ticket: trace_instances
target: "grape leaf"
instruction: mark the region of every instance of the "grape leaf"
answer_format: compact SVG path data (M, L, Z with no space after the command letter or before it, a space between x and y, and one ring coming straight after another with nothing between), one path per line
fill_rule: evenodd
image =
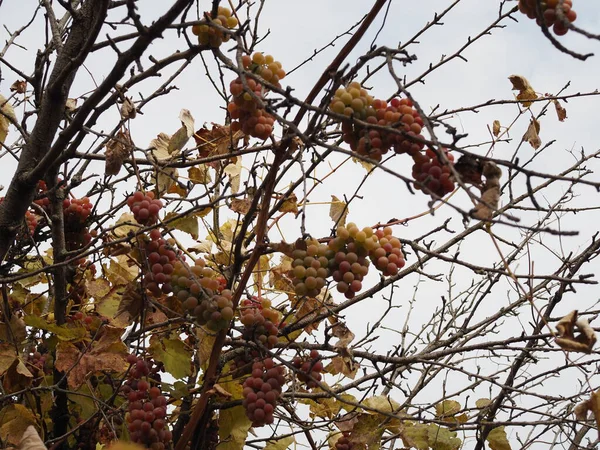
M512 450L505 431L504 426L500 426L490 431L487 437L487 441L489 445L491 450Z
M456 432L452 432L448 429L435 424L428 424L428 438L430 447L434 450L454 450L460 448L463 442L455 436L458 434Z
M0 95L0 143L4 143L7 136L10 123L8 117L16 121L17 120L12 105L9 104L6 98Z
M23 405L19 404L10 404L2 409L0 412L0 438L5 443L18 444L29 427L36 424L36 419L32 411Z
M345 226L346 220L349 210L346 203L342 201L334 195L331 195L332 200L331 203L330 210L329 214L331 219L339 226Z
M295 441L294 436L288 436L281 439L275 440L269 440L263 450L285 450L289 448Z
M522 101L522 102L525 107L529 107L533 102L527 100L534 100L538 98L538 97L534 90L526 78L520 75L512 75L508 77L513 86L512 89L515 90L519 90L519 94L517 95L517 99Z
M190 377L191 371L192 351L180 338L170 339L165 339L155 334L151 337L149 350L155 359L163 363L166 371L172 374L174 378L179 379Z
M527 130L523 136L522 139L523 142L528 142L536 151L541 145L541 140L538 134L540 130L540 123L535 119L531 119L530 123Z
M493 123L493 129L492 131L494 136L497 137L498 137L500 133L500 129L501 125L499 121L498 120L494 120Z
M242 450L244 446L251 424L250 420L247 418L244 407L240 405L235 407L221 410L219 414L219 432L220 442L218 446L218 450Z
M445 418L454 416L457 412L461 410L462 408L459 402L452 400L445 400L435 405L436 417L441 418Z
M199 229L198 220L196 216L190 215L186 215L169 223L169 225L173 227L178 230L188 233L194 239L198 239ZM177 216L179 214L171 212L166 215L165 220L172 218Z

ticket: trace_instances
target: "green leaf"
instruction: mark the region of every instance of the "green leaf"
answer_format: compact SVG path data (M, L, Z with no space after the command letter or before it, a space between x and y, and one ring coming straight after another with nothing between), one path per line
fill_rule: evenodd
M512 450L506 434L504 425L499 427L495 428L489 433L487 437L487 441L489 445L491 450Z
M455 436L458 434L456 432L452 432L448 429L435 424L430 424L428 427L428 438L430 447L434 450L454 450L460 448L463 442Z
M173 221L168 224L176 229L190 234L193 239L198 239L199 229L198 218L192 215L187 215ZM175 213L170 213L166 215L165 219L169 219L178 215Z
M240 405L229 409L221 410L219 414L219 432L220 442L217 447L217 450L243 450L251 424L250 420L247 418L244 407Z
M65 325L61 326L49 323L40 316L29 315L24 317L24 321L26 325L53 333L61 340L66 341L78 341L83 339L87 334L87 330L80 324L68 326Z
M295 442L295 440L294 436L289 436L281 439L270 441L269 440L266 446L265 446L263 450L286 450L291 444Z
M415 448L419 450L425 450L429 449L428 430L428 426L421 424L416 423L406 422L405 427L401 434L402 440L405 446L411 448Z
M180 338L170 339L162 339L157 335L153 335L150 340L150 346L149 350L153 357L164 364L166 371L172 374L174 378L179 379L189 377L191 370L192 351Z

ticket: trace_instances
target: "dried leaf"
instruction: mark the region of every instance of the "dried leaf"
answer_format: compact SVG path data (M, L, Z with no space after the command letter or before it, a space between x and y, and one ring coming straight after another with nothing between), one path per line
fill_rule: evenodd
M529 83L527 79L522 76L518 75L512 75L508 77L513 86L512 89L515 90L519 90L519 94L517 95L517 99L522 101L525 107L529 107L532 103L532 102L528 100L534 100L538 98L538 97L535 91Z
M252 199L247 198L238 199L236 198L231 200L230 207L231 210L240 214L245 215L249 212L252 203Z
M236 164L230 164L225 167L224 172L226 174L229 176L231 192L235 194L239 191L240 183L240 177L242 166L242 158L237 158Z
M27 388L31 385L33 379L33 375L27 368L21 359L16 359L6 373L3 379L3 386L5 394L9 394L20 391Z
M490 399L485 398L481 398L477 400L476 399L475 405L476 403L476 407L482 409L488 406L492 403L492 400Z
M179 153L184 147L190 138L194 133L194 119L189 110L182 108L179 117L183 126L177 130L170 139L167 148L167 150L170 155Z
M125 159L129 156L133 147L133 144L128 130L122 131L121 129L114 138L107 142L105 156L106 157L105 164L105 171L106 175L117 175L119 172Z
M202 165L198 166L191 167L188 171L188 176L191 182L195 184L199 184L206 185L212 181L208 165Z
M345 226L346 220L349 210L346 203L342 201L334 195L330 195L332 199L329 214L331 219L339 226Z
M413 423L407 422L404 429L401 434L402 440L405 446L411 448L415 448L419 450L426 450L430 448L428 434L429 436L429 429L427 425L417 423Z
M121 117L124 119L133 119L137 116L137 111L136 107L131 98L127 97L126 97L121 107Z
M373 164L366 161L365 160L353 157L352 156L352 161L357 164L360 164L367 172L371 172L375 166Z
M186 198L188 194L188 190L179 183L173 183L169 188L166 193L179 195L182 198Z
M454 167L456 171L460 176L461 181L464 183L470 183L478 186L482 184L483 165L480 159L467 155L462 155L456 163Z
M127 348L121 339L124 329L108 326L104 326L104 332L98 341L92 343L91 349L85 348L82 353L74 344L63 342L59 342L57 346L55 366L57 370L67 373L67 379L69 387L76 390L85 380L87 376L99 371L123 372L128 366L126 359L128 352Z
M16 92L19 94L23 94L26 92L27 82L23 80L17 80L11 85L10 90L12 92Z
M368 398L362 401L361 404L369 408L375 409L380 412L394 414L398 413L400 409L400 404L387 396L381 395ZM365 410L365 413L371 414L375 412Z
M296 197L295 193L291 193L284 201L280 207L279 210L281 212L291 212L295 214L298 214L297 196Z
M576 309L561 319L557 325L557 331L559 336L555 339L557 344L565 351L570 351L587 353L591 353L596 340L596 336L593 329L585 318L577 319L578 313ZM580 333L575 337L575 331Z
M481 200L478 204L471 212L472 217L481 220L490 220L498 207L500 198L500 183L501 171L496 164L490 161L486 161L483 166L483 174L486 178L486 180L482 190Z
M160 196L165 193L177 182L178 178L178 172L176 168L163 168L159 169L157 174L153 175L153 180L156 184L157 190Z
M15 121L17 120L12 105L9 104L6 98L0 95L0 144L4 143L8 133L10 122L9 118Z
M564 121L567 117L567 113L565 108L560 104L558 100L553 100L553 101L557 115L559 121Z
M240 139L243 137L243 133L239 131L232 133L229 126L224 126L213 123L211 129L204 127L194 133L194 138L198 147L200 157L205 157L230 154L230 147L235 148Z
M161 133L156 136L158 137L151 141L150 146L151 155L158 161L163 161L171 159L171 156L168 150L169 142L171 138L170 136L164 133Z
M494 120L493 123L493 129L492 131L494 136L497 137L499 136L500 132L500 128L501 126L499 121L498 120Z
M68 98L65 104L65 109L67 113L71 113L77 109L77 105L78 101L77 99L69 98Z
M122 295L117 311L114 316L114 318L119 325L129 324L140 315L144 304L144 299L142 295L139 291L137 283L129 283L126 287Z
M436 415L437 418L444 418L451 417L455 415L462 409L461 405L459 402L452 400L445 400L435 405Z
M47 450L47 448L44 444L37 431L33 425L29 425L25 431L18 446L18 450Z
M506 434L504 426L500 426L491 430L486 439L488 443L491 450L512 450Z
M528 142L536 151L541 145L541 140L538 134L540 130L540 123L535 119L531 119L531 121L526 132L525 133L522 138L522 142Z

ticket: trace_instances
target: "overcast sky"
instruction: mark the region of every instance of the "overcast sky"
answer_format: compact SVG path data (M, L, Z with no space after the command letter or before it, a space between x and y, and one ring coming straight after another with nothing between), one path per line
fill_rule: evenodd
M426 112L438 106L437 112L482 103L491 99L513 99L508 75L523 74L538 93L555 93L571 82L565 93L592 92L600 87L600 43L571 33L559 40L578 53L597 52L597 56L581 62L556 50L532 21L517 12L518 23L509 19L461 53L466 60L456 58L426 77L424 84L416 84L409 90ZM259 31L267 35L256 50L273 54L289 71L362 18L372 2L361 0L266 1ZM131 123L132 136L139 147L146 147L159 132L173 133L180 125L178 115L182 108L190 109L198 126L205 122L224 123L224 105L205 78L202 62L198 59L177 79L178 90L147 106L141 115ZM399 73L409 81L445 56L453 54L498 17L499 1L463 0L443 19L443 26L434 26L407 50L418 58ZM600 98L591 96L572 100L565 104L569 118L561 124L551 108L541 120L541 144L556 140L530 167L534 170L555 174L574 161L568 150L597 151ZM351 203L348 220L363 226L414 215L427 209L427 197L410 195L401 181L380 172L368 179L361 189L362 199ZM392 1L384 24L381 14L347 61L350 65L366 52L378 33L375 43L393 48L409 39L439 12L452 3L448 0ZM308 231L315 236L327 236L332 225L328 215L330 195L351 195L362 181L365 169L350 162L310 196L310 201L320 205L308 206ZM447 122L468 135L460 144L464 146L490 141L488 128L496 119L506 126L518 116L517 105L485 107L477 114L466 112L454 115ZM304 98L325 68L347 40L347 35L285 79L282 84L292 86L297 97ZM542 243L567 253L586 243L598 228L598 215L590 213L584 216L566 217L561 225L566 229L581 230L580 236L561 239L544 235ZM32 71L36 50L44 40L39 27L25 32L18 40L25 49L13 46L4 57L28 74ZM94 82L100 82L113 60L108 51L90 57L86 65L89 72L80 70L73 95L81 95L93 88ZM489 238L479 233L461 247L461 257L483 266L499 258ZM451 227L454 231L462 231L461 216L449 208L442 208L432 217L426 217L407 227L396 228L402 237L413 238L448 217L452 218ZM13 32L32 13L36 2L5 0L0 8L0 22ZM386 304L380 298L346 313L349 326L358 335L365 330L366 322L377 319ZM420 291L420 301L427 306L416 311L413 317L415 326L426 320L448 286L443 283L427 283ZM591 31L600 31L600 8L595 1L574 1L578 17L577 25ZM512 129L509 142L497 144L492 155L506 160L512 156L529 122L523 116ZM170 32L152 46L141 64L149 65L147 56L163 57L186 45ZM373 97L386 98L396 89L391 77L383 72L367 82ZM541 245L532 249L538 270L553 270L558 261ZM148 23L163 11L167 2L138 1L143 22ZM581 188L574 204L596 204L598 193L591 188ZM292 242L299 234L299 220L291 219L282 222L285 238ZM398 283L396 295L410 297L417 279L416 274ZM0 93L8 97L8 88L18 77L3 65ZM382 332L382 338L373 345L376 351L386 351L394 342L395 334ZM412 165L407 158L395 158L389 166L408 176ZM598 298L597 290L581 288L577 308ZM392 329L404 321L404 309L391 312L384 325ZM494 230L507 239L513 239L520 233L515 229L498 226ZM493 294L492 312L503 304L505 292L498 288ZM458 270L457 289L470 284L471 274ZM467 195L459 192L454 201L466 210L470 208ZM530 158L535 150L524 144L519 153L523 160ZM549 189L549 198L540 198L540 202L551 201L563 188ZM144 90L164 82L164 77L139 86ZM430 271L447 272L447 267L433 264ZM0 42L4 42L8 35L4 27L0 31ZM532 224L535 214L523 215L526 223ZM600 273L597 262L585 271ZM332 166L346 157L339 155L331 158ZM106 118L101 125L109 129L115 124ZM5 178L11 175L9 165L3 167ZM570 302L562 308L566 312L576 307ZM213 71L215 66L207 52L208 65ZM442 232L438 244L451 235ZM323 166L316 174L322 176L328 172ZM536 114L543 106L539 104L532 108ZM522 321L527 333L529 317ZM527 271L524 261L517 271ZM440 131L439 140L450 140ZM489 148L485 146L476 151L486 152ZM137 89L129 93L137 99ZM509 1L505 9L517 4ZM226 83L234 78L227 73Z

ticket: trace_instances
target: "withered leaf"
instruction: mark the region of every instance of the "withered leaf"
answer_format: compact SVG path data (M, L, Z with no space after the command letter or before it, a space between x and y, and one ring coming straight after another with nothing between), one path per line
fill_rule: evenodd
M128 156L133 148L133 144L128 130L120 130L115 137L106 144L105 161L105 171L106 175L113 176L118 174L124 161Z
M245 198L239 199L236 198L231 200L230 207L231 210L240 214L246 215L250 210L251 205L253 200L249 198Z
M538 98L538 97L535 91L529 83L527 79L520 75L512 75L508 77L513 86L512 90L519 90L519 94L517 95L517 99L522 101L522 102L525 107L529 107L532 103L532 102L528 100L534 100Z
M499 136L500 132L500 128L501 126L499 121L498 120L494 120L493 123L493 127L492 131L494 136L497 137Z
M331 204L329 214L331 219L339 226L345 226L346 220L349 210L346 203L342 201L334 195L331 195Z
M556 343L565 351L570 351L587 353L591 353L596 340L596 336L593 329L585 318L577 319L578 311L574 310L562 318L558 323L556 328L559 336L555 339ZM578 331L579 335L575 336L575 331Z
M590 398L586 401L576 406L575 411L576 418L579 420L587 420L587 414L590 410L593 414L598 430L599 438L600 440L600 390L599 390L590 394Z
M483 174L486 180L482 189L481 199L475 208L471 212L472 217L481 220L490 220L494 212L498 208L500 197L500 179L502 172L494 162L488 161L483 164Z
M279 209L280 212L291 212L295 214L298 214L299 210L298 209L297 201L297 197L295 193L291 193L288 197L286 197L284 201L281 205Z
M536 151L541 145L541 140L538 134L540 130L540 123L536 119L532 119L527 130L523 136L521 141L528 142Z
M198 147L200 157L205 157L230 154L230 146L235 148L240 139L243 137L243 133L240 131L233 133L229 126L224 126L214 123L213 123L210 131L206 126L194 133L194 138Z
M121 107L121 117L124 119L133 119L135 118L137 114L137 110L135 105L131 99L132 98L126 97Z
M567 117L567 113L565 108L561 105L559 101L555 99L553 101L557 115L558 118L560 122L564 121Z
M12 92L16 92L20 94L22 94L26 92L27 82L23 80L17 80L11 85L10 90Z

